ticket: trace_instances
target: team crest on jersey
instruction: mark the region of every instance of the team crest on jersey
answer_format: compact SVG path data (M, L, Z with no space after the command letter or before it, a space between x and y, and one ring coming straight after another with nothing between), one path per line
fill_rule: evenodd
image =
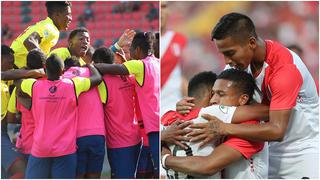
M228 112L228 108L223 105L219 105L219 107L220 111L224 113L225 114L229 113Z
M51 86L49 89L50 94L51 93L55 93L57 91L57 87L55 86Z

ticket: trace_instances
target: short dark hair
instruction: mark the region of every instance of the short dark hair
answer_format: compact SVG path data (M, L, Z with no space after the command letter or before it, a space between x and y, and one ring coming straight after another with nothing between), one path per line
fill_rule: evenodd
M45 5L47 10L48 16L50 16L55 12L60 12L65 9L65 8L69 6L69 7L73 6L71 4L71 2L67 1L47 1Z
M79 66L80 66L80 62L79 59L74 56L66 58L64 62L65 70L69 69L70 67Z
M1 45L1 55L5 55L14 54L13 48L12 50L9 46L5 45Z
M46 61L45 66L46 64L46 69L47 73L52 74L56 74L62 70L60 69L64 66L63 62L60 57L55 54L53 54L49 56Z
M70 40L74 38L77 34L77 33L81 32L85 32L89 33L89 30L87 28L83 27L78 27L80 28L77 28L72 31L71 32L69 35L68 40Z
M114 54L111 49L104 47L99 47L101 48L97 48L92 56L92 60L96 63L100 63L113 64L114 62Z
M237 88L243 93L248 95L249 96L249 100L248 103L252 101L253 99L254 92L257 87L254 78L249 74L247 72L231 68L231 69L224 70L222 73L217 76L217 80L220 79L226 80L234 82L233 86L234 85Z
M34 49L30 51L29 52L27 56L27 67L31 69L36 69L43 68L44 63L45 65L46 55L39 49Z
M159 41L160 43L159 38L159 32L156 32L155 34L155 38L153 44L154 53L155 57L159 58Z
M155 37L153 33L151 32L137 32L132 41L131 47L134 49L137 49L135 48L140 47L144 54L149 55L147 54L153 53L153 44Z
M203 95L201 89L206 88L210 90L210 92L217 78L217 75L211 71L205 71L197 74L190 79L188 86L188 96L193 97L200 97Z
M256 35L255 27L253 22L248 16L238 13L230 13L225 15L224 15L215 26L211 34L211 38L212 42L215 39L220 40L230 36L237 40L241 42L245 42L244 41L251 36L257 38L257 33Z

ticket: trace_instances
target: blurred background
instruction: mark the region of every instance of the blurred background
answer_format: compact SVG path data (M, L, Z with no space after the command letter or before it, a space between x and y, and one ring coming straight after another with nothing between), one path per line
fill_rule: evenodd
M182 58L183 62L182 67L184 76L189 79L198 72L206 70L211 70L216 73L222 72L224 65L223 56L218 53L217 49L211 39L211 31L219 19L225 14L232 12L239 12L247 15L252 19L255 24L258 35L264 39L269 39L278 41L286 46L296 45L301 48L302 52L300 56L310 71L317 85L319 81L319 2L298 2L283 1L279 2L167 2L167 8L168 14L166 28L184 34L188 39L188 43L183 52Z
M109 46L121 35L126 28L129 28L142 31L159 31L159 1L114 1L110 2L104 1L74 1L72 4L72 22L67 32L60 33L60 39L58 43L54 48L62 47L66 47L67 45L68 32L77 27L85 27L90 31L91 41L91 45L96 48L103 45ZM45 1L6 1L1 3L1 43L10 46L12 41L30 25L46 18L47 14L45 6Z
M67 47L68 42L67 41L69 33L77 27L85 27L90 31L91 45L95 48L102 46L109 46L114 43L127 28L139 31L152 31L159 32L159 1L114 1L110 2L104 1L72 1L72 21L67 32L61 32L59 40L56 46L52 48L52 50L60 47ZM45 6L45 1L1 1L1 44L11 45L12 41L16 38L29 26L37 22L46 18L47 14ZM109 164L107 158L107 153L106 153L104 165L102 174L102 178L109 178L111 177ZM12 130L12 132L9 127L9 134L13 137L18 128Z

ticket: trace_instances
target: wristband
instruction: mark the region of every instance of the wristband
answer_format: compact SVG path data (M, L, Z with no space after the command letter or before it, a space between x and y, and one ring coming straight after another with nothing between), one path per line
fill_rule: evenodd
M170 154L165 154L162 158L161 162L162 166L164 169L169 169L165 166L165 162L168 156L172 155Z

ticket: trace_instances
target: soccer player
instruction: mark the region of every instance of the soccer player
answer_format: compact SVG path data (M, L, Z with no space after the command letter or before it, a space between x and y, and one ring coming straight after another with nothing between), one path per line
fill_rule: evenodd
M71 11L71 3L66 1L49 1L45 3L48 15L46 19L39 22L29 27L12 42L11 47L15 51L14 57L15 55L14 64L19 68L20 68L26 65L26 58L29 51L35 48L40 48L47 56L49 53L51 48L58 42L60 31L65 31L68 27L71 22L72 18Z
M22 153L27 161L30 154L33 141L34 121L34 119L31 110L30 111L31 106L31 102L29 98L25 98L20 96L16 97L16 88L15 88L12 93L9 101L8 108L8 122L11 123L19 123L21 124L20 132L18 137L17 138L16 143L16 147L18 151ZM45 63L46 57L41 50L37 49L33 49L28 53L27 58L27 67L23 68L25 69L38 69L43 68L43 64ZM17 111L21 112L21 121L17 122L17 119L15 117Z
M83 65L87 63L81 58L84 58L89 49L90 44L90 40L89 31L85 28L81 27L83 28L78 28L72 31L71 32L68 38L68 48L63 47L52 50L49 55L54 54L55 54L60 57L63 61L67 58L74 56L79 59L80 65Z
M7 114L8 110L7 109L10 96L9 89L7 82L1 80L1 167L2 171L1 178L24 178L24 173L26 165L25 161L22 159L22 155L15 151L14 146L11 142L7 132ZM14 51L9 47L5 45L1 45L1 72L6 71L13 68L14 55Z
M210 178L221 178L219 172L225 168L224 178L238 178L242 179L253 178L267 178L267 158L258 152L262 150L264 143L262 142L249 141L234 137L227 137L227 140L215 148L215 142L211 141L208 145L198 148L199 143L189 143L185 144L188 148L183 150L177 146L169 146L173 156L164 156L163 164L168 168L190 174L183 176L188 178L191 174L199 178L199 175L204 176L210 176ZM187 116L183 116L174 112L170 111L162 117L162 122L168 125L176 120L176 116L185 120L191 120L195 123L199 123L207 121L200 116L208 113L216 116L220 118L225 122L231 122L235 123L233 119L233 115L235 111L235 107L229 106L241 106L247 104L252 101L252 97L254 93L255 85L254 79L248 73L233 69L229 69L220 74L215 83L215 74L200 74L190 81L188 91L191 96L196 97L195 102L195 107ZM168 175L175 178L181 178L183 174L168 170ZM248 120L244 122L238 121L236 123L254 124L258 124L257 120ZM209 102L215 106L208 106ZM183 155L188 157L177 157ZM211 86L212 88L212 98L211 95ZM207 107L201 109L201 107ZM214 105L219 104L219 106ZM214 86L212 87L213 82Z
M33 142L30 156L28 162L26 174L26 178L76 178L76 143L77 121L78 111L77 107L78 103L78 98L81 93L88 90L92 87L98 85L101 81L101 77L98 71L92 66L88 66L91 74L90 78L86 78L76 77L71 80L69 79L60 79L64 68L64 64L60 58L53 54L46 61L46 68L47 80L41 80L29 79L23 80L17 89L28 95L32 98L32 106L31 110L35 121L35 125L33 137Z
M141 138L139 134L138 127L134 114L135 109L134 94L135 89L134 84L134 77L130 76L111 75L105 74L103 77L103 81L105 85L104 89L98 89L105 93L103 97L104 107L106 138L108 157L111 169L111 178L121 179L126 178L135 178L135 175L137 163L141 146ZM110 49L103 47L96 49L96 50L92 58L95 64L96 63L114 64L114 53Z
M264 40L259 37L255 31L254 24L250 18L242 14L236 13L231 13L223 16L214 28L212 32L212 39L215 43L218 49L224 56L226 64L236 68L250 72L255 79L259 88L263 93L262 102L271 106L270 107L269 123L254 125L247 125L225 124L212 117L208 118L211 122L201 127L220 127L218 128L209 128L209 131L203 131L193 140L200 140L199 136L206 137L209 141L213 136L207 137L208 132L219 135L230 135L239 137L250 140L256 140L269 141L269 178L319 178L319 165L318 161L319 157L319 144L318 97L315 84L310 73L298 55L277 42L272 40Z
M101 100L99 94L98 88L94 87L88 91L81 94L78 99L78 112L79 110L77 133L77 178L100 178L105 154L105 128L103 108ZM86 67L79 67L80 63L77 59L73 58L68 58L64 61L65 65L65 71L62 77L65 78L71 79L78 76L86 78L90 77L90 70Z
M104 74L125 75L134 74L136 82L135 88L138 98L139 106L141 110L142 117L145 130L148 136L149 143L152 155L154 166L154 175L156 179L159 175L159 93L160 67L159 63L159 59L155 58L152 53L153 49L153 38L151 32L140 32L134 35L130 49L130 57L133 59L139 59L137 60L131 60L124 63L120 65L100 64L96 64L96 66L100 72Z

